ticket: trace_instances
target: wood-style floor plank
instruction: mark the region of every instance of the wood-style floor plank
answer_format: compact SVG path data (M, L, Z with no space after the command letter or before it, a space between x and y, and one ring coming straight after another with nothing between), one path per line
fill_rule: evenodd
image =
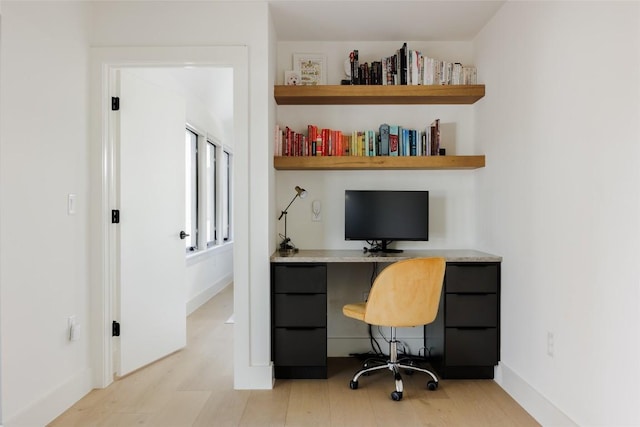
M256 390L252 391L246 407L239 424L241 426L257 426L272 427L285 425L291 390L291 383L285 384L276 384L272 390Z
M359 379L359 389L349 389L349 381L359 366L358 360L347 358L330 358L328 380L276 380L273 390L233 390L233 325L224 323L233 313L233 287L229 286L188 317L187 348L114 382L108 388L91 392L51 423L49 427L127 427L142 426L165 427L278 427L331 426L341 427L402 426L538 426L537 422L492 380L441 380L437 391L426 390L427 377L418 373L410 376L404 375L404 396L401 402L391 401L390 394L395 388L392 374L385 370Z

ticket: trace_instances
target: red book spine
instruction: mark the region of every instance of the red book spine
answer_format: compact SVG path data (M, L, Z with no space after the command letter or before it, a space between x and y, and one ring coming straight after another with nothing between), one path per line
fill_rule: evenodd
M291 133L291 129L287 126L285 129L285 134L284 151L283 155L288 156L290 155L290 151L291 145L290 139Z
M321 134L322 139L321 150L323 156L330 155L328 147L329 147L329 129L322 129Z

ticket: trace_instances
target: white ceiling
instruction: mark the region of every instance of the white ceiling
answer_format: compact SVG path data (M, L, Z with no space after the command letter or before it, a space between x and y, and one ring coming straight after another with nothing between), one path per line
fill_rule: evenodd
M378 1L356 0L345 1L323 0L270 0L269 2L278 41L377 41L381 40L408 41L471 41L506 1L472 0L418 0Z

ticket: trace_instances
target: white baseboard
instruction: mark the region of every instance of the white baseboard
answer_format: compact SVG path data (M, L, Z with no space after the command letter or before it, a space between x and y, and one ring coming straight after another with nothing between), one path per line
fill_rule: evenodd
M229 284L233 282L233 275L228 275L215 283L194 297L187 301L186 308L187 314L188 316L214 296L226 288Z
M495 372L495 381L521 406L543 426L554 426L573 427L578 425L556 407L544 396L536 390L522 378L501 361Z
M234 366L234 390L268 390L273 388L274 382L274 375L273 364L269 363L268 365L262 366L258 366L240 367Z
M75 375L59 387L53 390L28 407L24 409L17 414L12 416L7 416L4 422L7 427L22 427L45 426L69 408L92 390L91 381L91 373L90 369L85 369Z

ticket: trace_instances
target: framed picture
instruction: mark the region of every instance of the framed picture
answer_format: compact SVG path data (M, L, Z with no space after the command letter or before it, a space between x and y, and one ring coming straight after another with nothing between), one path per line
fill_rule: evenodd
M299 72L295 71L287 70L288 71L284 71L284 84L287 85L301 85L300 76Z
M308 53L293 53L293 69L299 73L301 85L327 85L327 72L326 55L322 54Z

